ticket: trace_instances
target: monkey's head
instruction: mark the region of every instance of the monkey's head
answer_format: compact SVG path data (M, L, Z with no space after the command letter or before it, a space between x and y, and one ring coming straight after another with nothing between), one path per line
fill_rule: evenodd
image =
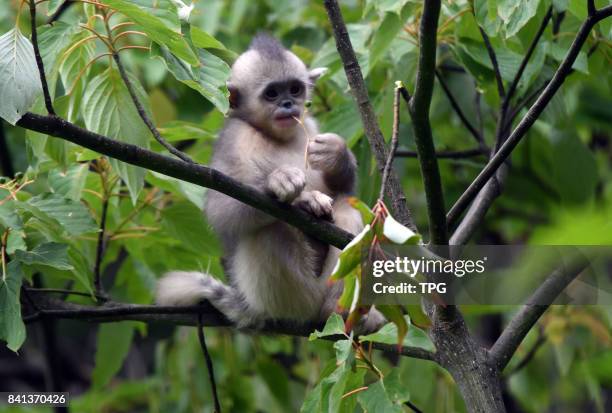
M317 78L325 72L324 68L308 70L305 64L294 54L286 49L275 39L267 35L260 34L254 38L249 49L236 60L232 67L228 88L230 92L230 101L231 115L238 117L248 122L255 127L264 131L272 137L278 139L290 139L295 136L295 132L299 126L297 120L303 115L305 102L309 99L312 87Z

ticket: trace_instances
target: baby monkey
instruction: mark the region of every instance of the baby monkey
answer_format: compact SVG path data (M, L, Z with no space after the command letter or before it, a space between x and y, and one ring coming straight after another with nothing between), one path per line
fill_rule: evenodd
M334 133L320 134L316 123L305 111L305 103L309 98L315 81L326 71L322 68L308 69L296 55L286 49L276 40L266 35L258 35L247 50L233 64L228 85L230 93L230 114L216 143L211 166L239 181L254 187L320 218L330 219L338 226L354 234L359 233L363 226L359 213L348 204L347 196L352 193L355 182L356 161L342 138ZM191 305L206 299L240 327L258 327L266 319L279 319L299 321L323 321L333 312L342 287L337 283L331 287L326 283L338 259L339 250L316 241L295 228L224 194L212 190L208 192L205 208L208 220L223 242L229 286L208 275L195 272L171 272L158 281L157 302L162 305ZM363 328L371 331L385 320L378 312L371 312Z

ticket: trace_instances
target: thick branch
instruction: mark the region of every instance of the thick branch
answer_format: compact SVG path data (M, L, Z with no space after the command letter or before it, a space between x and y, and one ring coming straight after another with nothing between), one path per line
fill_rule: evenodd
M490 161L453 206L447 215L448 225L454 227L461 214L510 155L514 149L538 118L571 72L571 68L576 59L581 48L586 41L590 31L599 21L612 14L612 5L598 11L594 16L587 18L580 28L565 58L542 93L497 152Z
M437 43L437 28L441 4L441 0L425 0L423 14L421 18L419 33L419 56L414 94L409 107L415 136L415 140L426 196L428 209L430 242L436 245L442 245L447 244L448 238L445 213L446 209L444 199L441 180L434 145L429 116L429 112L434 86Z
M138 321L150 323L164 322L177 325L198 326L198 317L201 317L201 325L208 327L233 327L226 317L207 302L199 306L182 307L172 306L152 306L116 303L109 302L102 306L96 307L79 305L48 298L38 294L36 298L39 313L34 317L24 317L25 322L30 322L45 318L58 319L72 319L98 323L125 321ZM299 325L294 322L274 321L267 321L261 330L250 332L257 333L291 335L291 336L306 337L316 329L322 329L323 325L313 324L307 324ZM435 354L429 351L416 347L402 346L399 351L400 355L426 360L434 360ZM374 349L397 353L398 349L396 345L374 343ZM335 341L346 337L340 336L332 336L325 339Z
M491 357L501 372L508 363L522 341L541 316L571 282L587 267L588 263L584 258L578 258L567 267L563 267L556 270L541 284L513 318L494 344L490 351Z
M64 139L102 154L133 165L138 166L191 183L216 190L265 212L300 229L307 234L336 247L342 248L352 239L353 235L326 221L320 220L309 214L277 201L249 186L241 183L214 169L202 165L192 164L153 152L134 145L116 141L109 138L81 128L58 117L26 113L18 123L18 126L52 136Z
M364 127L364 131L376 160L379 171L382 175L388 155L385 145L385 141L377 121L376 115L370 102L367 89L345 24L337 0L325 0L324 4L332 27L337 49L343 63L344 68L353 96L356 101ZM416 227L406 204L406 198L397 175L391 170L388 179L388 190L387 194L391 200L392 209L397 219L403 224L416 231Z

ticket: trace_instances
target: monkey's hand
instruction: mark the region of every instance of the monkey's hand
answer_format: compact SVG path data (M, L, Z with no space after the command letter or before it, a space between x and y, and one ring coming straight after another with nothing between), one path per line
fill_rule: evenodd
M300 194L301 195L294 200L294 205L310 213L319 218L331 218L333 213L332 202L332 198L319 191L314 190L312 191L305 191Z
M332 133L326 133L315 136L310 142L308 146L308 162L311 167L329 174L334 174L340 168L348 162L350 156L345 141L339 135Z
M298 197L304 188L306 181L304 172L300 169L295 167L285 165L276 169L267 177L266 190L283 202L291 202Z

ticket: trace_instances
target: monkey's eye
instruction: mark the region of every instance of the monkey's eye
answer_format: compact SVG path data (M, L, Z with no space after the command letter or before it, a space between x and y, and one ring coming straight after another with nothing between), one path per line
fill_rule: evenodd
M298 83L295 83L290 86L290 94L294 96L298 96L302 94L303 90L303 88L302 84Z
M276 99L279 95L278 91L273 87L268 87L264 92L264 96L266 99L271 101Z

